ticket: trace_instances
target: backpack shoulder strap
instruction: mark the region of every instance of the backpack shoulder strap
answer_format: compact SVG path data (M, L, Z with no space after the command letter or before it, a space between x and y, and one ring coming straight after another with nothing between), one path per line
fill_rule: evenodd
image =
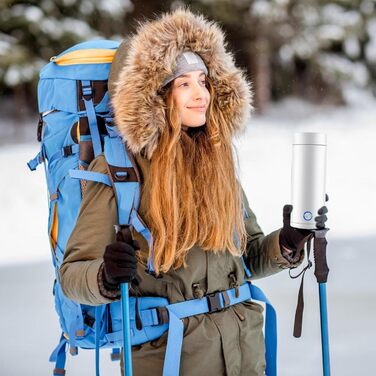
M153 262L153 241L151 233L138 214L138 210L140 197L141 177L137 164L132 154L128 149L126 144L118 133L116 127L109 125L112 119L106 119L108 134L105 138L104 147L104 151L105 159L107 163L109 176L114 190L118 208L118 217L119 225L132 225L138 233L142 235L148 243L151 252L148 261L148 271L154 273Z
M106 135L105 140L104 151L105 159L107 163L108 173L114 189L118 207L119 225L131 225L131 216L133 211L137 211L139 204L140 187L141 179L137 167L131 158L126 146L120 136L112 137Z

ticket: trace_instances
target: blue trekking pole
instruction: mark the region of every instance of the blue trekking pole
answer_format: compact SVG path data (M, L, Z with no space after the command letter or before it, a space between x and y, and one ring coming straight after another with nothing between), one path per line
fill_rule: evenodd
M129 301L129 283L122 283L120 287L121 287L121 302L122 312L123 334L123 349L124 371L124 376L132 376L132 365L131 350L130 327Z
M314 244L315 274L319 287L320 313L321 331L322 351L323 373L324 376L330 376L330 367L329 344L328 325L327 310L326 287L327 278L329 271L326 258L326 248L327 242L325 237L327 232L330 229L314 230Z
M326 259L326 248L327 242L325 237L328 230L323 222L317 224L315 218L314 213L319 213L318 208L322 208L324 203L328 199L325 188L326 182L326 154L327 148L326 135L321 133L305 132L294 134L293 146L292 181L292 203L294 209L291 216L291 226L297 228L311 230L312 233L307 244L307 254L308 264L295 278L303 274L298 297L298 303L295 316L294 337L301 337L303 310L304 306L303 291L303 283L305 271L313 265L309 259L310 249L310 241L313 236L314 239L315 274L319 287L321 332L322 350L323 372L323 376L330 376L329 338L328 331L327 305L326 294L326 284L329 271Z
M121 291L121 300L122 318L123 340L123 357L124 365L123 369L124 371L124 376L132 376L132 365L130 329L130 324L129 301L129 283L121 283L120 287ZM123 235L121 231L122 227L126 227L129 232L129 226L125 225L126 226L115 226L116 235L117 241L124 241Z

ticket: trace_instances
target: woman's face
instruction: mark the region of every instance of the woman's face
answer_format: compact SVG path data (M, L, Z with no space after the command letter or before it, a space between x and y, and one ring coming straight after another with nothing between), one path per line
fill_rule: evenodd
M173 81L172 92L172 98L177 109L181 119L182 127L198 127L204 125L206 122L206 112L208 108L210 100L210 94L206 86L206 77L203 71L199 70L199 71L188 72L178 77Z

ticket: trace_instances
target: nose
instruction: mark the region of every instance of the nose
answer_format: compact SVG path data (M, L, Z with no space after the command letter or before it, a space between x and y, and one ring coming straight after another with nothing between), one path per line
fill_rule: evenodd
M194 87L193 96L194 100L200 100L204 98L205 96L205 87L202 86L198 83L196 83Z

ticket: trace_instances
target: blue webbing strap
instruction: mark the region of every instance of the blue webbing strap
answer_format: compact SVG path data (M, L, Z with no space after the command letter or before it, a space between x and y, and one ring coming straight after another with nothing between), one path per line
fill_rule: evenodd
M150 254L147 261L147 269L149 273L153 273L155 271L153 263L154 257L153 239L150 231L143 222L138 215L137 211L133 209L131 214L131 218L130 222L136 230L139 233L147 240L150 252Z
M27 163L28 166L31 171L35 171L39 164L41 164L44 160L41 150L34 158Z
M55 367L53 373L54 376L57 376L65 374L65 370L66 354L66 349L67 341L62 332L59 343L50 356L49 361L51 362L55 362Z
M127 182L125 185L121 182L115 182L114 185L115 193L117 198L118 206L119 224L131 224L147 241L151 251L148 259L148 263L147 267L149 272L154 272L153 261L154 257L152 236L149 230L138 216L137 211L139 206L140 192L140 186L139 182ZM105 140L105 156L108 164L119 167L134 167L131 162L127 151L123 141L120 136L116 136L117 132L116 127L107 126L107 129L111 129L111 136L107 136Z
M92 139L93 148L95 157L99 155L102 151L102 146L97 123L97 119L94 107L91 84L91 82L87 80L82 80L82 92L83 96L82 98L84 101L86 112L88 119L89 127Z
M183 323L181 319L191 316L210 312L207 296L203 298L185 301L166 306L169 313L169 327L163 372L163 376L178 376L179 374L180 363L183 335ZM233 305L251 298L251 294L247 284L244 284L239 287L239 296L236 297L234 288L226 291L230 302L228 305ZM220 308L224 308L225 304L222 292L218 294Z
M164 363L163 370L163 376L179 376L180 364L181 352L183 340L183 336L184 328L183 322L174 311L170 308L166 307L168 309L169 317L169 327L167 340L167 344Z
M105 304L101 306L97 306L95 309L95 349L96 369L96 376L100 376L100 367L99 363L100 357L100 345L101 327L101 323L105 308Z
M251 277L251 273L245 262L243 255L242 254L241 259L245 273L248 279L249 278ZM238 248L239 246L239 238L237 233L235 229L234 233L235 241Z
M137 211L134 208L131 213L131 218L130 222L138 233L139 233L146 239L149 246L149 249L152 242L152 236L150 231L143 222L138 215Z
M133 208L138 208L139 202L139 182L114 182L114 188L117 199L118 207L119 225L128 225L131 223L130 219L131 213ZM117 167L125 167L132 168L133 166L129 158L123 142L120 137L108 137L107 135L105 142L105 157L108 164Z
M118 131L117 127L112 125L113 119L112 117L106 117L105 119L106 129L108 134L110 138L119 137L121 137Z
M266 303L265 337L266 353L266 376L277 376L277 323L276 312L274 308L270 302L261 289L256 286L252 284L249 284L250 289L251 293L253 299Z
M80 148L78 144L71 144L73 145L68 145L59 150L52 155L49 159L49 163L51 163L56 160L61 159L68 156L73 155L78 153Z
M112 183L108 175L106 174L90 171L80 170L70 169L69 171L69 175L71 178L84 180L98 182L112 187Z
M244 257L245 256L241 256L241 258L244 270L246 274L247 278L251 278L252 275L250 271L245 262Z
M79 314L80 308L76 303L75 305L75 309L70 309L69 312L66 317L67 322L70 322L70 326L66 329L68 329L68 335L69 337L68 341L70 348L70 354L74 356L78 354L78 348L76 345L76 331L83 328L82 316Z
M166 306L169 313L169 327L164 365L163 372L163 376L179 376L180 361L184 327L181 319L191 316L210 312L207 296L204 298L191 300L173 304ZM235 289L226 290L230 303L226 305L223 293L218 293L218 296L221 308L232 305L251 299L258 300L266 303L266 323L265 327L266 357L267 366L266 367L266 376L276 376L276 346L277 342L276 321L276 317L274 309L266 297L260 289L249 283L246 283L239 287L239 294L237 298Z

